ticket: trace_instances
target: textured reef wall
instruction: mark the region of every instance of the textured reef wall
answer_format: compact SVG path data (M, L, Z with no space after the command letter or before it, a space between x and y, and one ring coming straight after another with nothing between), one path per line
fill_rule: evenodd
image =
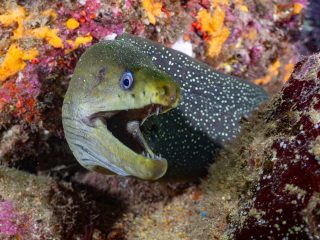
M196 216L193 220L192 228L189 229L195 238L204 239L208 236L220 238L227 235L227 239L258 239L262 237L266 239L318 239L320 235L320 106L320 54L315 54L298 62L295 66L294 71L282 90L268 103L254 114L252 118L243 122L243 129L238 137L224 152L219 162L210 167L211 176L201 185L204 193L196 207L198 213L206 212L206 217Z
M259 84L263 84L270 93L277 92L290 75L293 64L300 57L297 50L298 42L296 36L301 28L303 11L306 3L302 1L282 1L278 4L263 2L256 3L249 1L187 1L177 2L163 1L153 5L153 1L113 1L103 2L97 1L80 1L72 3L61 1L3 1L0 6L0 82L1 86L0 91L0 159L12 165L18 165L34 173L40 170L47 170L51 165L72 163L74 159L65 157L71 154L63 139L63 131L61 121L61 107L68 84L77 61L86 48L99 41L114 38L124 32L140 35L170 46L177 46L182 42L185 49L198 58L225 72L246 78ZM39 164L38 159L48 158L48 162Z
M177 48L182 48L190 54L224 72L248 79L264 86L272 94L279 91L289 77L294 64L300 56L297 50L299 43L298 37L301 29L306 1L302 0L259 1L245 0L222 0L202 1L186 0L180 1L160 0L62 1L9 0L0 2L0 159L1 163L0 178L3 182L0 191L0 210L1 238L32 239L111 239L126 235L125 230L137 215L148 214L156 208L153 202L167 204L177 195L184 191L189 185L167 185L144 183L137 180L129 180L119 177L106 177L98 174L88 173L75 161L64 138L61 120L61 108L64 96L77 61L83 52L93 44L106 39L113 39L123 32L134 34ZM254 221L239 215L238 193L235 189L231 194L230 206L222 209L212 209L212 215L218 216L219 211L230 213L229 218L222 214L220 230L225 232L227 220L238 227L240 219L250 224ZM308 191L304 190L303 201L310 203L303 216L309 219L318 201L316 195L312 198ZM245 175L239 175L239 183L251 188L254 179L248 170L248 182L241 181ZM249 161L253 170L259 167L258 158L263 166L265 159L261 156ZM265 137L259 146L257 135L252 151L264 146ZM295 183L288 183L288 192L294 192L305 188L295 190ZM159 225L169 229L173 223L168 215L166 225ZM189 214L184 214L180 219L197 215L184 207ZM255 216L260 216L260 212L255 206L251 212ZM237 227L233 235L245 234ZM270 161L268 170L280 161ZM291 116L288 112L287 124L291 124ZM144 237L152 240L152 231ZM247 162L242 160L243 168L247 169ZM248 201L248 196L242 200L254 204L254 200ZM224 185L220 185L221 191L227 191ZM52 178L31 175L50 175ZM122 217L130 212L133 217ZM197 231L202 229L206 224L197 227ZM201 199L202 204L212 204ZM30 182L31 188L27 188L25 184ZM10 166L21 170L10 170ZM242 208L249 209L253 206L249 205ZM251 150L244 148L244 154ZM201 214L210 219L211 215ZM208 178L207 187L212 188L209 183ZM130 230L131 237L135 234ZM288 143L284 141L281 146ZM189 189L187 193L194 191ZM186 237L184 233L180 237Z

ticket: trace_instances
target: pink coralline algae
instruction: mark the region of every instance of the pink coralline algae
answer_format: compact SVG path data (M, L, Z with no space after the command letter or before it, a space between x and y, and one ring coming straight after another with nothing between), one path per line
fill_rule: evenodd
M37 72L37 68L30 62L16 77L11 79L4 83L4 86L0 90L0 110L3 110L6 105L10 102L14 104L14 108L10 111L15 117L22 116L26 121L31 122L37 118L37 114L33 115L35 112L35 105L37 96L39 95L42 84L39 81Z
M122 32L121 18L120 17L121 11L117 10L114 6L111 12L111 10L107 13L106 13L108 17L105 18L102 17L101 20L105 20L104 25L98 23L94 21L94 17L95 18L100 5L100 1L87 1L85 5L83 6L84 10L79 12L80 11L70 11L69 14L80 22L80 28L76 30L78 35L85 35L89 32L93 37L101 40L105 37L114 32L119 36ZM107 18L110 20L108 22Z
M23 214L19 213L18 208L13 206L14 205L13 201L8 200L1 203L0 204L0 229L1 233L11 235L19 234L19 236L23 238L28 230L29 232L30 230L29 226L27 226L28 221L29 223L30 215L28 214Z
M302 60L296 64L294 72L282 91L275 97L268 107L269 109L266 119L264 132L266 140L271 141L270 146L262 150L265 154L260 178L252 191L252 198L242 210L240 215L246 219L240 224L235 224L234 232L230 235L235 239L260 239L261 235L265 239L319 239L320 235L320 53ZM252 159L252 170L260 169L257 162Z
M6 236L13 236L17 239L28 239L32 240L41 239L41 240L48 239L48 237L52 237L52 229L48 228L47 223L43 223L43 219L39 218L40 215L37 208L29 209L24 206L19 201L5 200L0 203L0 236L2 240ZM43 204L42 206L44 211L48 210ZM25 204L26 202L30 203L28 198L25 198ZM55 219L47 219L48 222ZM41 203L37 204L40 206Z

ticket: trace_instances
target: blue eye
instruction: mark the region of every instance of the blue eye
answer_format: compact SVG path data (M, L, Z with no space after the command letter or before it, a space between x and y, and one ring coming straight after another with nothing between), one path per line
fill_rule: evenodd
M129 72L125 72L122 76L120 80L120 85L123 90L127 90L131 88L133 84L133 77L131 73L132 72L127 71Z

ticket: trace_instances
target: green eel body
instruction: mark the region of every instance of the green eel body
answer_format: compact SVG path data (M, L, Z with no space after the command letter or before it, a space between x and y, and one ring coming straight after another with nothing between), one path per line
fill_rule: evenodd
M80 164L91 170L106 174L116 174L135 177L147 180L174 181L195 181L205 176L208 165L213 162L216 155L226 142L235 137L240 128L239 121L242 115L246 117L250 111L269 99L268 95L261 87L249 82L220 72L182 53L149 40L123 33L118 40L101 42L88 49L79 60L66 95L62 110L63 124L66 138L73 153ZM133 77L133 83L130 89L123 89L120 85L122 77L129 72ZM179 105L178 100L183 100Z

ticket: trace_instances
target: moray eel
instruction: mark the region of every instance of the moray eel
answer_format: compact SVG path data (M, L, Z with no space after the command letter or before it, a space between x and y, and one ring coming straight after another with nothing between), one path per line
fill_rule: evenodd
M88 169L106 174L116 174L148 180L167 181L195 181L205 176L209 164L213 162L215 157L228 141L235 137L240 128L239 120L242 116L247 117L251 110L255 109L269 98L263 88L252 83L223 73L182 53L152 41L124 33L117 40L100 42L87 50L81 57L77 65L65 98L62 111L63 124L66 138L70 147L79 163ZM180 99L184 100L178 106Z

